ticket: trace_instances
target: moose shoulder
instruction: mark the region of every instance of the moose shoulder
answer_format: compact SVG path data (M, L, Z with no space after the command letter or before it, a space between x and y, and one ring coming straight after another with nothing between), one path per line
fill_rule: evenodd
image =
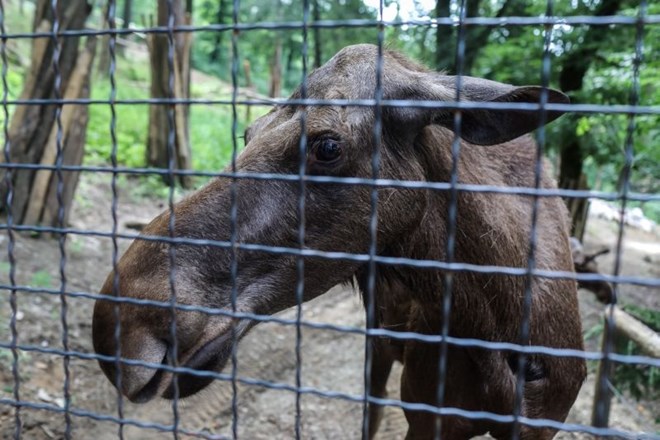
M305 106L283 103L255 122L246 132L246 147L235 164L238 172L297 174L303 160L310 175L371 178L374 149L380 150L379 177L386 179L444 183L451 179L454 112L442 108L385 106L382 113L382 136L374 137L375 109L363 106ZM235 306L238 311L269 315L296 304L297 259L289 255L231 250L221 246L176 245L175 268L171 267L167 243L138 239L132 244L102 288L102 294L169 302L171 269L178 303L231 310L233 258L238 268ZM182 238L229 241L233 232L239 243L298 248L298 182L237 179L233 191L230 179L216 179L175 206L174 236ZM379 70L378 48L367 44L347 47L306 78L307 99L372 100L379 83L384 100L453 101L456 96L456 78L429 71L394 52L384 51ZM536 148L528 133L561 114L548 111L542 120L536 111L479 109L461 110L461 151L457 166L459 183L531 188L534 184ZM458 193L454 261L487 266L527 268L533 202L531 197L463 191ZM446 261L448 192L425 189L381 187L378 191L377 255ZM525 277L460 271L454 274L450 328L452 337L519 343L524 311ZM305 197L305 248L359 254L370 251L371 188L367 186L308 182ZM513 353L466 346L449 345L444 406L509 415L514 411L517 358ZM99 299L94 310L93 337L98 354L172 365L171 310ZM381 265L377 267L375 296L378 327L428 334L440 334L442 326L443 272L435 269ZM535 354L526 358L522 416L564 421L587 372L583 359ZM402 401L436 405L439 352L438 344L375 338L371 386L374 397L385 397L385 384L394 359L403 362ZM583 349L575 281L535 277L531 284L530 344L558 348ZM176 365L219 372L230 358L232 320L226 316L176 310ZM560 198L542 197L538 202L535 266L543 270L573 271L566 212ZM157 396L173 398L172 373L111 360L100 364L107 377L132 401L145 402ZM492 103L567 103L562 92L531 86L519 87L463 76L460 96L462 100ZM365 292L368 268L356 260L307 258L304 273L304 301L322 294L334 285L355 279ZM443 438L462 439L489 432L496 438L507 438L511 425L447 415L441 423ZM406 410L410 438L433 438L435 416L429 412ZM177 377L180 397L191 395L208 385L212 379L183 374ZM164 212L142 232L147 236L169 236L170 213ZM556 433L553 428L522 425L521 439L549 439ZM370 435L375 434L383 408L370 407ZM303 112L305 116L306 152L301 158L300 142ZM243 321L235 328L240 339L256 323ZM546 189L556 185L545 172L540 183ZM235 204L236 226L232 227L232 199Z

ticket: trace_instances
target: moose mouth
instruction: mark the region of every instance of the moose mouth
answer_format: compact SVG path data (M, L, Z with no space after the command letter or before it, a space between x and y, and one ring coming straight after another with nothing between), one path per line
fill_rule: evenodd
M247 325L240 323L232 330L226 332L204 344L196 351L192 355L181 367L195 371L188 373L179 373L175 375L163 368L159 368L146 385L136 394L130 397L130 400L136 403L144 403L154 398L163 388L163 381L169 379L169 383L161 393L161 397L170 400L192 396L212 383L216 377L207 373L220 372L231 358L233 345L246 333ZM169 361L169 351L164 357L161 363L163 365L172 365Z

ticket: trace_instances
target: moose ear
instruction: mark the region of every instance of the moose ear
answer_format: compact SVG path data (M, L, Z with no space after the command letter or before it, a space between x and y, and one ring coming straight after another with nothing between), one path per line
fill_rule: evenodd
M478 145L493 145L511 140L537 129L541 123L540 112L509 109L487 109L466 109L462 111L460 136L468 142ZM460 100L489 103L539 103L544 92L543 87L533 86L517 87L493 81L470 77L462 75ZM409 87L403 94L405 99L432 100L456 100L456 77L436 74L430 74L416 84L418 90L412 93ZM405 116L409 123L413 113L417 119L416 122L422 126L430 124L437 124L454 130L454 112L446 109L432 110L420 109L414 112L408 112ZM566 104L570 102L567 96L557 90L546 89L548 103ZM546 110L544 122L548 123L561 116L563 112Z

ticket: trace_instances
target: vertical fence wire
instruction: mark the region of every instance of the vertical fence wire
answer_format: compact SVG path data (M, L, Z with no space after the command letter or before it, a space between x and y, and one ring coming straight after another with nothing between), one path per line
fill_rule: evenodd
M300 392L302 385L302 330L301 323L303 316L302 304L304 300L304 293L305 283L304 279L305 273L304 257L300 254L296 259L296 275L297 279L296 286L296 331L295 350L296 364L295 381L296 389L294 434L296 439L301 439L301 400L302 396ZM308 143L307 128L308 107L303 105L299 120L301 136L298 144L299 156L299 164L298 171L299 177L298 192L298 245L300 250L305 249L305 234L306 228L305 205L306 190L305 179ZM310 5L309 0L303 0L303 25L302 29L303 41L301 49L302 67L302 76L300 90L301 98L304 102L307 98L308 43L308 28L310 17Z
M7 234L8 245L7 247L9 287L9 301L11 312L9 325L11 338L10 343L10 349L12 357L11 373L12 377L12 394L15 401L14 410L14 440L21 439L22 427L20 396L20 378L18 341L17 320L18 313L16 281L16 263L14 254L15 242L13 227L13 168L6 168L4 178L4 183L6 187L5 210L6 210ZM9 87L7 78L9 67L9 63L7 55L7 42L5 24L6 15L3 1L0 1L0 31L4 37L0 40L0 59L2 63L2 69L0 73L2 80L2 94L3 128L4 137L3 150L5 164L12 164L11 147L9 136L9 118L8 99Z
M592 418L592 425L596 427L608 427L609 421L612 393L610 389L610 377L614 365L610 356L614 351L614 340L616 331L614 320L614 307L609 307L606 312L604 322L602 347L604 356L598 368L596 387L596 398ZM630 182L634 157L634 148L633 141L636 124L634 113L629 113L624 149L624 156L625 160L619 177L620 186L618 190L621 203L619 224L617 236L613 275L619 276L622 268L623 243L625 230L625 220L626 208L629 202ZM646 14L647 2L642 0L639 6L638 20L636 27L632 82L630 89L629 101L631 106L635 107L639 104L640 84L640 72L643 56L644 19ZM620 282L612 281L613 292L612 305L618 304Z
M550 79L550 46L552 39L553 24L545 26L543 36L543 49L541 75L541 84L542 88L539 99L540 108L538 112L539 118L538 128L536 136L536 149L534 172L534 189L538 191L541 187L545 146L545 125L547 121L546 105L548 104L548 90ZM535 280L533 272L536 267L536 256L538 241L538 224L540 199L536 193L532 198L531 222L529 238L529 246L527 258L527 272L524 278L524 291L522 317L519 335L519 344L525 346L531 343L530 327L531 323L533 284ZM527 364L529 357L522 353L518 355L515 385L515 393L513 414L514 420L512 427L512 440L517 440L521 435L520 417L523 411ZM545 16L553 17L553 0L547 0Z
M177 148L184 148L183 144L177 147L176 134L175 107L183 104L171 102L167 106L168 133L167 142L167 159L168 163L167 178L169 183L168 200L168 234L171 240L176 237L175 191L177 176L174 171L177 167ZM170 302L170 328L168 351L169 364L173 367L178 367L177 308L176 274L177 270L176 261L176 244L171 241L168 247ZM167 16L167 61L168 79L167 98L176 99L175 86L175 69L179 69L175 64L175 55L176 47L174 29L176 24L175 19L176 13L174 9L175 5L174 0L166 0ZM180 413L179 408L179 374L174 370L171 383L173 389L171 406L173 420L171 432L175 440L179 438ZM182 131L185 127L179 127Z
M446 254L445 261L449 264L453 263L455 258L455 245L457 229L458 203L458 171L461 147L462 113L455 110L453 117L453 134L451 146L451 165L448 197L446 226L447 234L445 249ZM438 370L438 381L436 391L436 403L439 410L443 407L446 393L448 355L449 345L447 339L449 335L452 301L452 295L454 275L451 271L447 271L442 276L441 309L441 341L439 349ZM464 23L468 13L466 0L459 1L456 52L456 75L455 85L456 89L455 98L456 102L460 102L462 96L463 74L466 43L466 27ZM440 439L442 435L442 420L439 416L435 418L434 429L434 439Z
M57 225L64 230L65 209L63 197L64 181L62 169L64 156L62 113L63 105L59 103L55 105L56 137L56 154L55 161L56 195L58 209L57 214ZM60 322L62 326L61 341L64 352L69 352L67 310L67 285L66 268L67 258L65 246L67 236L65 232L60 232L58 238L60 261L59 267L60 283ZM52 61L52 65L55 76L53 91L56 101L62 98L62 77L60 67L60 48L59 33L60 29L59 14L59 0L51 0L51 11L53 15L52 38L54 47ZM71 414L69 410L71 402L70 387L70 357L66 354L62 356L64 376L63 389L65 429L64 437L67 439L71 438Z
M383 21L384 5L384 0L380 0L378 7L377 55L375 70L375 79L376 83L374 93L374 124L372 129L373 143L371 158L371 177L374 183L379 177L382 141L382 122L383 110L381 105L383 98L383 83L384 47L385 29ZM379 189L375 184L371 188L370 199L369 242L366 292L364 292L366 309L366 326L367 330L375 328L376 320L376 278L377 266L375 258L378 250L377 242L378 238L378 213ZM370 427L369 408L371 399L373 359L374 348L371 336L368 331L365 335L364 360L364 394L362 416L362 438L369 438Z
M112 230L111 234L112 248L112 268L113 272L112 287L112 296L121 297L118 269L119 253L117 233L119 224L117 213L119 198L117 184L118 174L117 169L118 165L117 154L118 145L117 136L117 116L115 102L117 97L116 78L116 44L117 34L112 31L116 31L116 0L109 0L107 10L106 22L110 33L108 37L108 48L110 60L108 75L110 86L109 104L110 114L110 121L109 130L111 142L110 158L112 170L110 187L112 196L111 206ZM119 419L117 436L120 440L124 439L124 399L121 392L122 386L121 343L121 312L119 303L113 303L113 313L115 325L113 337L115 345L115 374L117 413Z
M233 0L233 7L232 20L234 28L232 32L231 45L232 49L231 70L232 91L231 102L232 117L231 130L232 145L230 193L230 265L231 291L230 296L232 317L231 330L231 381L232 393L231 408L232 416L231 429L233 438L238 439L238 397L237 378L238 361L237 356L238 334L236 328L237 321L236 319L238 292L238 189L237 168L238 146L237 142L238 130L238 118L237 109L238 93L239 51L238 40L240 33L237 27L239 23L240 0Z

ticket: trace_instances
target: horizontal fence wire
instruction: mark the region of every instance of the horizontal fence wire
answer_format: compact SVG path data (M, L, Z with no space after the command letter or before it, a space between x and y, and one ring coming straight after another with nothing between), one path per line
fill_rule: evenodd
M161 26L145 27L133 27L129 29L89 29L60 31L56 35L65 37L100 35L165 34L171 31L175 33L218 32L237 32L259 30L287 30L298 31L306 26L310 29L364 28L397 27L410 26L421 27L458 26L458 21L452 18L430 18L425 20L382 21L358 19L327 20L305 23L298 21L257 22L251 23L223 24L211 24L200 26L177 25L170 28ZM467 17L461 21L466 26L471 25L485 27L520 26L546 26L561 25L576 26L580 25L597 26L626 25L631 26L660 24L660 15L649 15L642 17L629 17L616 15L612 16L521 17L503 17L499 18L477 17ZM29 39L51 37L53 32L32 32L28 33L6 33L0 34L0 38L15 39Z
M506 415L376 397L370 394L371 338L387 338L398 341L417 341L447 347L463 347L520 354L521 366L525 355L543 355L660 368L660 359L647 356L548 347L530 344L524 330L518 343L451 336L446 327L441 334L426 334L373 327L376 265L442 270L450 292L453 274L463 272L525 278L526 301L531 301L531 281L538 278L610 282L616 287L626 284L660 289L660 278L619 274L624 217L618 220L617 268L612 275L538 269L535 256L536 222L532 222L527 267L489 266L457 262L453 259L457 196L463 193L487 194L491 197L524 197L534 199L533 217L537 218L537 205L542 198L555 197L629 202L660 202L660 194L634 192L629 189L633 129L635 117L660 115L660 105L638 105L636 94L629 105L569 104L537 103L490 103L462 101L460 94L452 101L387 100L381 94L383 31L389 28L452 26L458 28L458 67L464 56L464 30L468 27L537 27L549 29L555 26L634 26L639 29L660 24L660 15L553 16L550 6L546 17L467 17L463 1L459 17L383 21L381 0L379 19L310 20L310 4L304 0L303 21L262 21L238 23L238 0L234 0L232 24L178 25L174 23L173 0L168 0L168 25L119 29L115 22L116 1L108 1L107 29L60 30L57 15L58 0L51 0L55 20L50 32L7 32L4 3L0 0L0 32L2 67L4 134L4 160L0 165L9 188L4 219L0 220L0 228L8 236L9 282L0 283L0 291L10 292L11 322L11 341L0 341L0 348L12 352L13 397L0 399L0 405L15 408L16 438L21 438L22 411L39 410L62 415L65 421L65 438L71 438L74 417L117 424L117 438L123 438L125 425L172 434L211 439L238 438L239 401L236 384L296 394L296 438L301 438L301 396L306 395L364 404L364 435L368 434L367 405L372 404L439 415L533 427L543 427L610 438L660 439L659 435L638 433L610 427L598 427L523 416L518 400L513 414ZM613 192L540 188L542 147L538 150L535 187L508 187L459 183L457 173L459 138L454 139L454 170L450 182L437 182L383 179L378 176L382 110L388 108L445 109L459 114L467 109L537 112L546 117L548 110L567 113L626 115L631 120L626 149L628 171L624 191ZM303 33L303 77L307 72L308 33L316 29L347 29L370 28L379 30L376 98L372 99L314 99L306 97L304 77L301 99L242 99L238 92L238 41L242 33L253 31L294 31ZM307 175L304 160L295 174L243 172L236 169L238 146L237 107L242 106L278 107L287 105L312 107L335 106L373 108L377 116L373 131L378 145L372 157L372 178ZM114 335L118 352L114 357L72 349L69 339L68 298L102 300L112 304L117 318L122 304L169 311L174 318L179 310L231 318L233 345L229 373L193 369L177 364L177 319L171 319L169 362L155 363L126 358L119 351L122 330L118 325ZM166 98L118 99L116 93L116 42L119 37L161 35L168 37L168 85L171 93L174 88L174 37L179 34L194 34L203 32L232 33L232 95L230 99L197 98L185 99ZM170 185L167 198L168 236L119 233L117 178L121 175L146 175L167 176L172 182L176 176L212 177L232 180L231 236L229 240L193 239L175 236L175 185ZM166 244L168 249L170 298L165 302L116 295L120 287L117 273L112 295L70 289L65 270L74 263L67 259L65 237L78 235L112 240L112 268L118 269L120 239ZM173 423L163 424L126 417L121 393L117 392L117 415L85 410L70 392L70 360L111 362L117 366L117 384L121 381L120 365L137 366L174 374ZM378 255L376 244L378 192L381 188L428 190L447 193L451 196L447 261ZM365 186L371 189L370 244L368 253L331 252L305 248L305 192L309 185ZM359 262L370 265L366 328L319 322L303 318L302 305L305 288L303 281L306 259ZM236 184L242 180L287 182L297 185L299 222L297 247L278 246L241 242L237 236L237 203ZM351 394L303 385L301 370L303 365L301 328L364 336L367 342L365 352L365 394ZM232 164L224 171L178 170L175 166L175 105L198 105L227 106L232 108ZM297 266L297 317L290 319L240 310L237 300L238 251L296 257ZM236 352L237 326L240 321L273 323L296 328L296 379L294 384L238 375ZM226 249L232 252L231 304L217 308L180 303L176 289L177 251L182 245ZM117 165L117 111L124 106L161 105L168 107L168 168L142 168ZM110 51L110 96L106 99L64 99L60 94L59 50L64 38L109 36L106 50ZM61 114L64 107L69 106L111 106L111 118L108 122L112 145L111 166L64 165ZM179 422L178 376L184 374L232 383L232 424L229 436L188 429ZM56 96L52 99L9 99L7 77L9 64L5 47L10 40L51 38L56 46L52 61L56 76ZM57 123L57 159L53 165L11 162L9 139L9 110L16 106L54 106ZM71 172L111 174L112 228L108 231L64 226L63 174ZM16 223L11 211L12 173L21 170L47 170L56 172L58 208L58 227ZM15 233L55 234L59 241L59 288L31 287L16 281ZM60 298L61 349L18 342L17 295L47 295ZM22 399L19 388L22 353L40 353L62 361L64 406ZM550 65L547 49L544 56L543 85L547 86ZM448 325L452 310L448 298L443 305L444 322ZM303 153L307 145L304 135L298 145ZM542 146L545 142L543 128L537 139ZM456 132L461 132L460 116L456 116ZM529 325L529 302L523 319ZM300 121L303 128L307 122L306 112ZM440 404L443 400L443 391L438 391Z

